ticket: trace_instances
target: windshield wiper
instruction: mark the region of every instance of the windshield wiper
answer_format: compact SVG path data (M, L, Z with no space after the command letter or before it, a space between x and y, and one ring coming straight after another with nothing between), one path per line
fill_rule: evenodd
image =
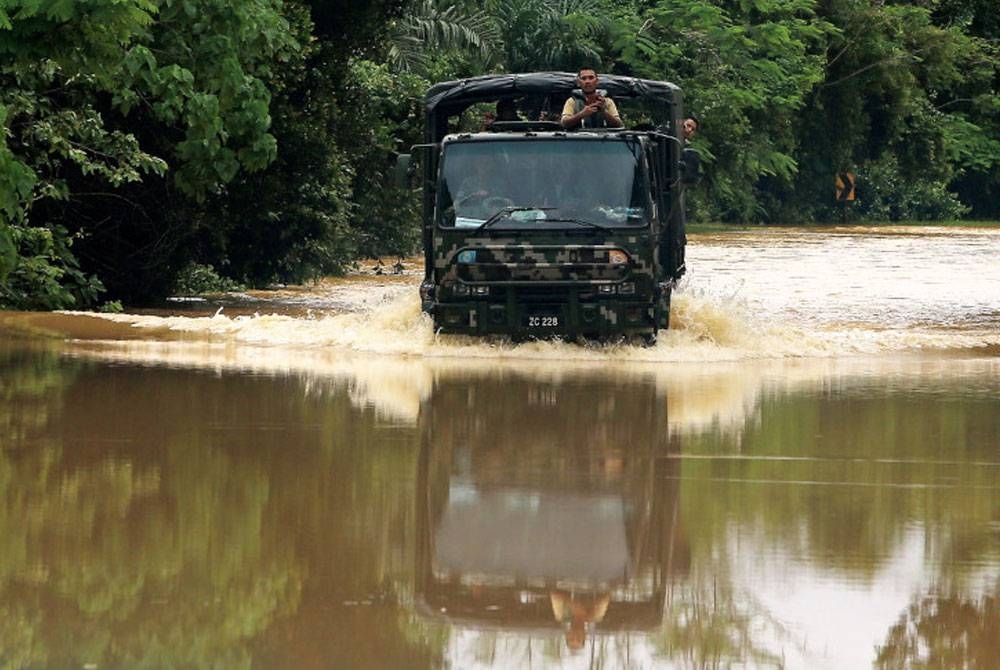
M494 224L516 212L527 211L546 211L556 209L552 207L523 206L508 206L501 209L489 217L486 221L476 228L474 232L480 231L490 227ZM548 219L535 219L538 220L550 220Z
M565 223L574 223L584 227L594 228L606 232L611 232L611 230L605 226L591 221L578 218L546 218L544 222Z

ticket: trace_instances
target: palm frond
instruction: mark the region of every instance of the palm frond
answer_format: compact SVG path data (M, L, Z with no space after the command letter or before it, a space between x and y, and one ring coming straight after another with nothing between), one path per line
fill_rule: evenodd
M394 67L409 71L417 70L427 59L425 53L430 50L474 50L485 60L491 59L503 39L495 20L484 11L464 12L452 4L442 5L434 0L424 0L415 6L414 10L403 18L389 36L390 47L388 56ZM415 58L416 50L422 50L421 58Z

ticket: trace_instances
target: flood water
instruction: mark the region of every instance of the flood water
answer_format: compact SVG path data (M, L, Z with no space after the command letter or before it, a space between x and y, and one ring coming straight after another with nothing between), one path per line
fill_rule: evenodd
M518 345L435 336L417 305L417 272L388 277L362 276L305 287L173 305L174 312L116 315L0 313L0 668L237 667L259 668L816 668L993 667L1000 655L1000 262L1000 229L846 228L691 236L688 275L674 300L673 329L653 348L537 342Z

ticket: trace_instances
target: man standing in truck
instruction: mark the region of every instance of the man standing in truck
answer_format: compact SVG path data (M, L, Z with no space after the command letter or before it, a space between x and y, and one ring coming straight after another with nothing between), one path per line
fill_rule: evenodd
M613 100L606 96L606 91L598 90L599 79L594 68L585 67L578 71L577 82L580 90L575 90L570 98L565 102L560 121L562 127L567 129L582 128L621 128L623 124L616 106Z

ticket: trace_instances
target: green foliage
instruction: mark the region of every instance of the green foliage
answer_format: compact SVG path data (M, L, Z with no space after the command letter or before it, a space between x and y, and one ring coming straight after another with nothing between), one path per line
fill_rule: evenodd
M7 273L0 272L0 309L43 310L78 308L92 304L104 290L100 280L81 271L78 263L71 250L73 240L63 227L48 228L15 226L6 228L6 236L9 247L4 255ZM4 230L0 227L0 245L4 244Z
M216 293L240 290L244 287L230 279L220 276L211 265L203 265L191 262L178 273L172 292L175 295L189 296L210 293Z
M0 223L0 286L4 281L11 271L16 267L18 258L17 248L14 239L14 232L11 226L4 223Z
M936 22L928 6L880 5L857 1L830 4L823 13L837 28L830 41L824 81L816 87L798 125L802 143L800 164L803 168L793 188L782 194L790 215L823 220L832 217L833 174L848 169L858 174L860 196L869 198L861 203L862 213L869 218L954 215L964 209L955 203L956 184L956 180L981 178L996 169L996 122L982 112L996 96L993 85L998 61L985 41L963 31L962 22Z
M568 0L552 3L541 0L492 0L486 5L495 16L502 32L503 46L503 57L498 65L506 71L515 72L538 70L574 70L583 65L592 65L602 62L601 40L612 28L597 0Z
M565 0L555 3L544 0L489 0L485 2L421 0L414 3L399 21L392 25L386 61L397 71L424 73L434 80L479 74L490 71L523 72L541 70L574 70L582 65L602 62L606 46L612 42L620 27L609 16L609 8L600 0Z
M421 138L420 101L428 82L415 76L394 74L386 66L362 59L345 59L339 43L301 41L304 47L289 58L271 80L273 133L278 142L278 157L267 169L254 173L244 172L207 199L195 258L248 285L302 281L345 271L355 257L413 253L420 235L416 195L391 183L396 152L405 152ZM286 17L296 34L307 35L312 24L296 5L287 5Z
M858 213L861 218L876 221L937 220L958 219L968 212L968 208L962 205L956 194L948 191L945 182L929 179L906 179L895 154L885 154L882 158L867 165L863 182L859 187Z
M955 164L965 171L986 172L997 169L1000 165L1000 136L991 132L991 128L985 128L960 117L950 119L949 134L944 137L944 149L949 153L948 158ZM1000 100L996 100L999 108Z
M117 294L134 297L161 291L187 252L183 243L201 221L195 203L216 192L242 172L262 169L276 157L276 140L269 132L270 83L277 65L294 55L307 34L291 32L280 0L259 0L235 5L213 0L180 3L100 0L89 3L14 3L4 15L5 30L0 30L0 103L5 121L0 153L0 207L16 225L32 225L59 237L61 230L84 233L80 247L84 270L99 268ZM59 269L29 275L59 280Z
M107 126L95 105L94 94L108 92L119 84L119 63L126 47L151 23L157 7L149 2L115 2L108 1L87 3L8 2L0 20L0 82L0 123L3 127L0 156L0 209L13 219L22 219L32 199L51 197L66 199L69 187L61 173L72 166L84 175L96 175L113 185L138 180L143 172L164 172L164 162L140 150L133 135Z
M114 101L126 114L140 110L156 121L183 131L183 138L168 147L175 168L174 177L180 190L198 198L233 179L239 169L258 170L269 164L276 154L276 142L268 132L270 124L268 79L275 76L275 66L293 56L300 46L282 11L280 0L258 0L236 4L215 0L201 0L196 3L165 3L142 42L126 50L121 84L114 92Z
M17 158L7 145L7 139L10 134L7 121L9 116L9 111L3 101L3 97L0 97L0 217L0 221L20 221L23 217L23 208L29 200L36 182L36 176L30 168ZM2 281L4 272L0 270L0 281Z
M98 312L116 314L124 312L124 307L120 301L112 300L101 304L97 309Z
M822 79L825 39L834 29L814 14L812 1L761 0L749 6L675 0L663 0L635 18L634 31L640 38L623 45L622 60L637 74L652 78L670 78L685 88L686 104L702 120L702 131L694 146L701 151L709 179L701 204L709 217L738 221L754 221L766 217L757 188L760 180L771 178L787 184L798 171L797 143L792 124L812 89Z
M500 31L495 21L486 12L478 10L463 12L454 5L443 6L438 0L421 0L398 21L392 23L389 34L389 45L386 58L391 67L398 72L426 72L429 66L430 56L433 51L470 49L476 51L479 57L486 61L491 60L500 42Z
M406 5L412 4L413 0L369 0L365 2L354 0L311 0L307 3L316 38L332 52L333 63L344 64L349 58L366 56L380 50L381 42L390 27L389 23L401 15Z
M213 226L205 230L201 258L218 259L225 274L249 285L260 286L275 282L296 283L326 275L340 273L356 252L357 235L349 227L349 172L328 131L309 132L314 125L292 117L284 119L279 115L275 135L280 138L278 159L267 170L257 174L241 176L223 192L209 200L207 204Z
M356 236L349 226L351 166L340 151L333 131L339 117L337 76L332 66L337 56L324 46L302 39L303 46L272 78L271 131L277 141L277 158L264 170L252 173L242 172L229 184L206 201L205 217L208 224L201 228L197 260L214 265L221 272L245 284L258 286L276 282L298 282L341 271L356 252ZM296 34L307 36L312 26L303 7L286 6L286 17Z
M0 302L9 307L50 309L90 304L103 289L100 280L82 269L71 251L73 222L33 215L40 202L70 200L74 178L112 188L142 179L145 174L163 174L166 162L141 149L134 134L108 125L96 99L116 85L122 50L151 23L157 7L147 2L50 3L7 2L0 17L0 216L12 227L5 237L21 258L5 264L10 272L0 271Z
M393 184L396 154L409 152L411 146L422 141L422 98L427 86L426 80L410 75L392 73L387 66L364 60L355 60L350 62L348 76L339 93L343 102L336 124L337 145L345 148L345 158L353 167L351 228L357 236L357 251L361 256L404 255L413 253L420 238L419 198L408 188Z

